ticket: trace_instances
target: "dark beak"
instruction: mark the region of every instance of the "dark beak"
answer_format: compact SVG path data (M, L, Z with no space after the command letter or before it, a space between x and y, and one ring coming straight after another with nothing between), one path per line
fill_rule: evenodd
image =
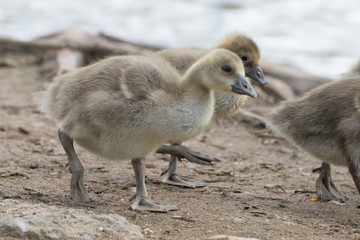
M244 95L248 95L248 96L256 98L257 94L250 84L244 76L239 75L238 78L238 82L237 80L236 84L232 85L232 91L239 94Z
M260 83L261 85L266 86L267 84L267 82L262 71L261 67L258 65L254 65L249 72L246 73L246 76Z

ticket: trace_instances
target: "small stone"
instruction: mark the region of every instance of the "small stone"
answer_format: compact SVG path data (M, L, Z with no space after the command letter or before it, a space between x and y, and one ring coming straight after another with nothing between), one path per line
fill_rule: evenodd
M275 139L264 139L262 143L265 145L272 145L277 143L279 142Z
M287 154L291 154L295 151L293 149L285 147L281 147L280 152L283 153Z
M197 167L192 163L187 162L185 165L188 169L194 169Z
M347 204L344 202L340 202L335 200L331 200L331 201L328 202L331 203L338 205L342 205L342 206Z
M236 217L232 220L234 220L234 222L242 222L244 220L238 217Z
M150 234L154 232L150 229L148 228L147 228L146 228L143 230L145 234Z
M29 166L30 169L34 169L38 168L38 163L36 162L32 162Z
M22 134L27 135L30 133L29 131L22 127L18 127L18 131Z
M156 165L152 163L147 163L149 164L145 164L145 167L149 169L152 168L156 168Z
M67 154L63 151L55 151L54 154L56 156L62 155L66 155Z
M263 186L265 187L263 188L271 189L275 187L275 185L273 184L267 184Z
M42 122L34 122L30 124L33 126L39 128L39 127L43 127L45 124Z
M130 187L129 190L130 188L130 192L135 193L136 193L136 187Z
M93 238L87 234L85 234L82 236L84 240L94 240L94 238Z

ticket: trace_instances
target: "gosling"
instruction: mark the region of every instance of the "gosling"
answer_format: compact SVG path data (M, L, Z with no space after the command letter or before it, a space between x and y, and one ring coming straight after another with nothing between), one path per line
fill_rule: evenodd
M231 34L224 39L214 48L223 48L233 52L241 58L245 68L246 76L254 80L261 85L266 85L267 83L261 68L259 65L260 57L260 52L256 43L250 38L244 35L238 34ZM217 161L217 159L195 151L180 145L182 143L177 143L171 146L163 146L156 152L161 153L171 154L169 166L161 175L165 175L162 182L172 185L183 186L191 188L202 187L206 185L203 183L189 180L180 176L177 171L178 167L177 164L180 157L184 157L193 162L203 164L211 163L213 161ZM165 59L182 75L187 71L194 62L206 54L209 50L184 48L177 49L168 49L157 52L156 55L160 56ZM223 119L237 113L247 100L247 96L228 93L221 91L215 91L215 112L212 121Z
M325 200L334 200L343 202L345 199L339 192L332 181L330 164L343 165L347 166L352 176L358 191L360 191L360 169L359 165L360 153L360 77L351 77L320 86L306 93L302 98L289 102L284 102L280 106L275 108L267 117L268 125L272 130L305 150L322 161L320 169L320 174L316 182L316 191L320 199Z
M210 52L198 61L181 77L168 62L158 56L122 56L109 58L91 65L57 77L47 90L39 96L39 107L43 113L47 113L59 121L58 133L60 140L68 158L71 173L70 192L72 199L80 203L92 201L86 192L83 182L84 168L77 156L73 146L73 140L84 148L95 154L105 158L118 160L131 159L136 179L136 193L129 201L135 200L131 207L134 210L163 211L176 210L177 206L158 203L149 199L145 184L145 158L153 153L163 144L167 142L180 142L193 137L201 132L210 122L213 114L214 102L213 90L256 96L255 92L244 76L244 67L238 56L226 50L217 49Z

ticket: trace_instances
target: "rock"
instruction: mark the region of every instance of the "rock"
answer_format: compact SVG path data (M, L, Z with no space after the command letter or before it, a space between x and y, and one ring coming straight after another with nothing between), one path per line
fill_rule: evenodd
M21 219L17 218L6 217L4 218L0 217L0 237L3 236L11 237L16 238L20 238L24 237L24 233L26 229L26 225L25 224Z
M18 127L18 130L21 134L28 135L30 132L26 129L22 127Z
M344 202L340 202L335 200L332 200L328 202L336 205L346 205L346 203Z
M66 208L51 206L44 204L36 204L9 199L0 201L0 239L7 237L26 239L84 239L88 240L95 239L143 239L142 231L140 227L129 222L123 217L117 214L96 214L91 211L83 209Z
M265 183L264 188L271 189L275 188L275 185L273 184L266 184Z
M280 151L281 153L290 154L294 153L294 150L290 148L286 147L282 146L284 147L281 147Z
M29 168L32 169L37 169L38 167L38 163L36 162L32 162L31 164L30 162Z
M235 222L241 222L244 220L239 217L236 217L232 220Z

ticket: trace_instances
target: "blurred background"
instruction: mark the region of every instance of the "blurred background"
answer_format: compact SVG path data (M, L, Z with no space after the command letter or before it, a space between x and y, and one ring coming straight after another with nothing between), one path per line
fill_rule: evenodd
M274 62L296 66L311 73L335 79L339 78L358 62L360 54L360 0L354 0L249 0L138 0L60 0L0 0L0 37L5 37L21 40L30 40L37 37L69 28L78 28L93 33L101 32L130 41L164 47L191 47L210 48L229 33L238 32L243 33L253 38L259 45L264 58Z

